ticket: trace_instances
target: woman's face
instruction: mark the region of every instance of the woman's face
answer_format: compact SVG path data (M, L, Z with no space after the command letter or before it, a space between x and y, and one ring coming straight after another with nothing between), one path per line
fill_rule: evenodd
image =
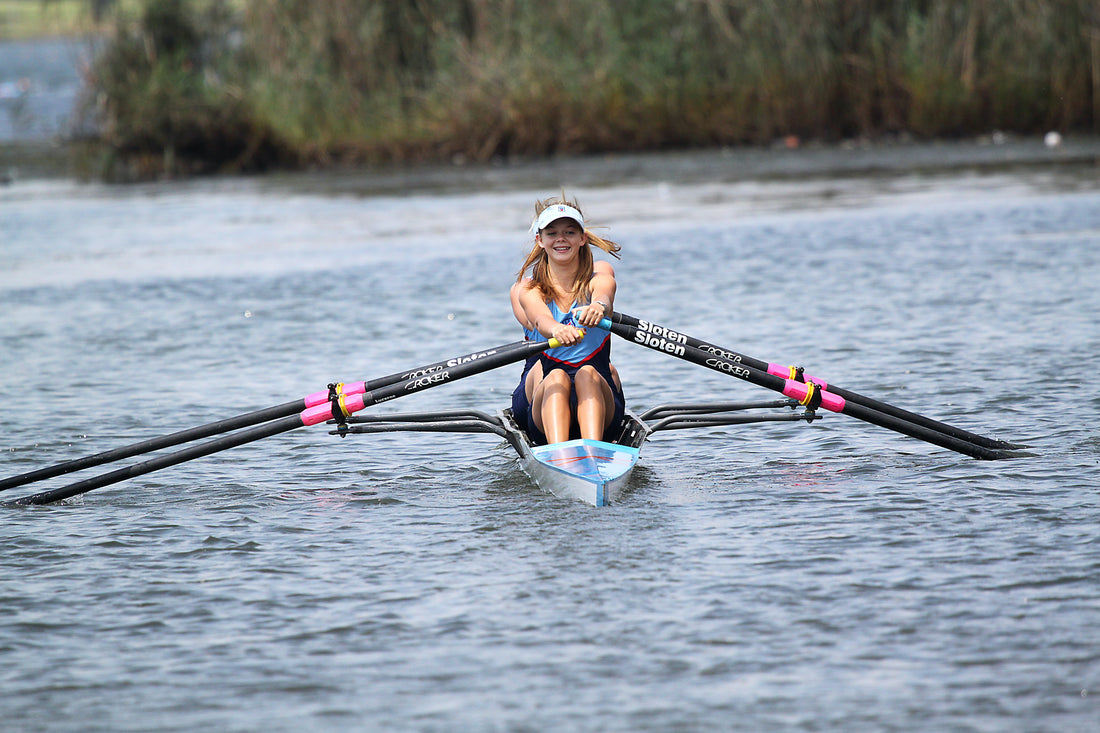
M562 218L553 221L541 230L537 236L540 246L546 251L549 258L553 261L563 263L569 262L576 258L580 248L586 243L585 235L581 226L571 218Z

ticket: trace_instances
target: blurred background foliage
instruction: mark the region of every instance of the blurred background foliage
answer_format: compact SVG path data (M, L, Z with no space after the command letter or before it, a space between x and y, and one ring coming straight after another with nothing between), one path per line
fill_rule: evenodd
M105 169L137 175L414 160L486 160L498 157L761 144L784 139L822 142L901 135L918 139L986 134L994 130L1030 134L1053 130L1095 133L1100 122L1100 4L1095 0L562 0L550 3L527 0L84 0L107 38L90 75L87 112L96 122L106 151Z

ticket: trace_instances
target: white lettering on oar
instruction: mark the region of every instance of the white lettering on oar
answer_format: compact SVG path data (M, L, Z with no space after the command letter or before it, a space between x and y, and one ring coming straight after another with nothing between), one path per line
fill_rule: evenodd
M670 329L645 321L639 321L638 328L646 332L665 339L683 344L687 344L687 337L684 335ZM644 342L639 340L639 344Z
M725 372L741 378L746 378L751 374L748 370L733 363L720 359L710 358L706 360L706 366L716 370Z
M684 356L687 350L680 344L685 342L676 343L640 330L636 330L635 335L635 341L654 349L678 356ZM681 334L674 334L682 339L684 338Z
M451 367L466 363L472 362L497 353L497 350L489 350L491 351L482 352L458 358L454 358L447 361L446 366Z
M437 365L433 367L415 370L401 376L402 381L406 381L418 377L438 372L445 367Z
M451 375L446 371L440 371L415 380L409 383L405 387L406 391L413 391L425 388L449 380Z
M739 363L742 361L742 355L734 352L730 352L711 345L701 346L701 350L727 360Z

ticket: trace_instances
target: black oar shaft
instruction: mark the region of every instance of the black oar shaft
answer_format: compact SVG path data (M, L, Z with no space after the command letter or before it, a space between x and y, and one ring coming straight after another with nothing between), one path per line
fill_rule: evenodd
M681 333L666 330L660 333L641 329L621 322L611 322L609 330L630 341L711 369L790 396L793 389L806 389L806 385L798 383L688 344ZM836 395L822 394L829 398L821 403L826 409L853 417L972 457L989 460L1012 457L1004 451L984 447L872 409L855 403L849 403Z
M304 400L296 400L284 404L244 414L212 423L153 438L129 445L6 478L0 480L0 491L147 453L188 442L205 438L296 414L305 408Z
M5 503L10 506L48 504L128 479L308 425L318 424L340 416L333 415L331 402L304 409L298 414L278 419L207 442L94 477ZM558 342L543 341L539 342L519 342L446 361L445 369L425 373L415 369L412 377L357 395L350 396L343 402L349 414L369 406L454 381L525 359L550 347Z
M1015 457L1005 450L985 447L900 418L877 411L859 403L847 402L841 413L924 441L945 448L976 458L986 460L996 460Z
M1025 447L1011 442L986 437L898 407L834 385L830 384L825 388L830 392L842 397L850 403L861 405L928 428L974 444L979 446L997 450L1002 449L1019 449Z
M36 505L54 503L89 491L165 468L297 428L304 424L298 414L248 429L211 441L193 446L104 474L86 479L55 489L28 496L6 503L10 505Z
M418 367L413 369L394 373L364 382L364 391L373 391L396 383L403 382L418 376L423 376L440 371L458 364L476 360L486 355L486 351L480 351ZM507 351L524 346L531 342L518 341L496 347L491 352Z
M20 474L0 479L0 491L55 477L225 433L297 414L311 405L307 397L200 426L152 438L129 445ZM372 391L403 382L418 376L422 377L439 372L455 364L475 360L486 352L482 351L469 354L381 377L361 383L363 391ZM520 346L525 342L514 342L497 348L492 351L507 351Z
M1016 449L1024 447L1013 443L983 436L927 417L832 384L825 384L828 392L844 398L847 402L863 405L877 411L983 447L997 449ZM684 334L687 344L761 371L768 372L772 364ZM669 331L662 326L621 313L615 313L610 317L613 322L620 323L646 331L657 332Z

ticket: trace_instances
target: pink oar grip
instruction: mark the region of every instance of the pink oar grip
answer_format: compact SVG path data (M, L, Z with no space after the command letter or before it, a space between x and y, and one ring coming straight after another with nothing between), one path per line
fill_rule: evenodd
M787 379L782 393L786 396L802 402L806 400L808 389L806 384L789 379ZM821 407L833 412L841 412L844 408L846 404L845 400L838 396L825 391L820 391Z
M329 402L329 395L328 391L322 391L307 395L304 399L304 403L307 407L311 407ZM342 390L342 394L349 395L361 394L366 391L365 382L360 381L355 383L344 384Z
M772 375L781 377L785 379L792 379L792 367L769 362L767 372ZM824 389L827 389L828 385L826 381L803 373L803 379L807 381L812 382L820 386Z
M325 403L308 408L300 413L303 426L315 425L333 419L332 405L327 401L327 392ZM365 407L363 394L346 396L344 400L344 406L349 413L354 413Z
M767 373L772 375L781 377L785 379L790 379L792 376L790 367L784 365L773 363L768 363Z
M304 403L308 409L309 408L328 402L329 396L327 391L323 391L321 392L316 392L306 396L304 399Z
M821 393L822 401L822 407L830 411L838 413L842 412L846 405L846 400L843 398L823 390Z
M324 422L332 418L332 407L326 400L324 403L305 409L300 415L303 426L309 426Z

